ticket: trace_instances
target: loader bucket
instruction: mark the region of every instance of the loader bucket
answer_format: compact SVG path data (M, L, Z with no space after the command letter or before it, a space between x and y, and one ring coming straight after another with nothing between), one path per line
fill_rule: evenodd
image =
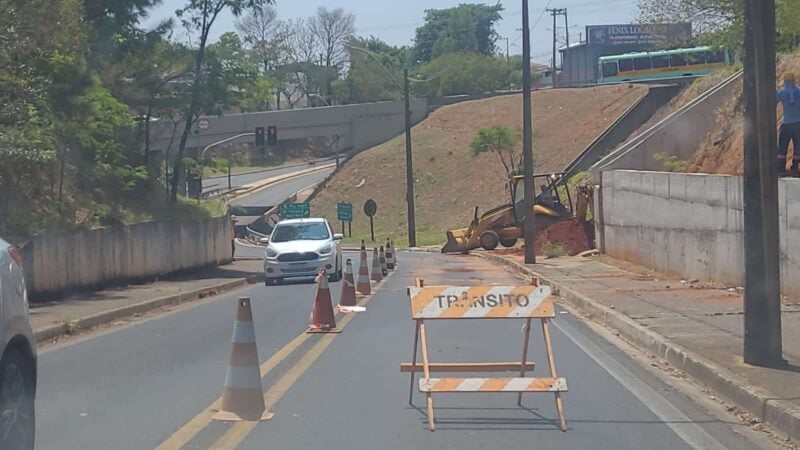
M464 253L468 251L466 234L468 230L466 229L458 229L454 230L449 230L446 232L447 236L447 242L441 250L442 253Z

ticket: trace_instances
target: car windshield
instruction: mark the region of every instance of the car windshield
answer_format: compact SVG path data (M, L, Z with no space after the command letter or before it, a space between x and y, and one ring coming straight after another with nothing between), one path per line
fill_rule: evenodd
M299 223L280 225L273 231L271 242L287 242L297 240L322 240L329 239L330 235L327 226L321 222L316 222L312 223Z

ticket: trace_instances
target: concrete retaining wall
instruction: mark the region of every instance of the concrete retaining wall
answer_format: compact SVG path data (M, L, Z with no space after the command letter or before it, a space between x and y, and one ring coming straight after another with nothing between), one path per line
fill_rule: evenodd
M683 160L689 159L696 151L716 122L716 112L730 97L741 77L741 71L703 94L679 110L673 113L636 138L618 148L592 166L593 179L597 181L601 171L625 169L638 170L663 170L661 163L655 160L654 155L661 152L674 155Z
M742 201L742 177L696 174L629 171L604 171L599 195L601 220L601 248L609 255L689 279L721 282L731 286L742 286L744 269ZM800 277L796 276L800 266L800 180L785 178L779 180L781 259L783 293L800 296Z
M577 173L588 170L591 166L607 155L652 117L659 109L665 105L681 91L682 85L667 85L665 86L651 86L647 94L633 105L621 116L580 155L566 168L567 178Z
M27 284L31 297L46 297L59 296L75 289L96 287L116 283L154 278L176 272L227 263L231 261L231 224L227 217L200 220L182 221L147 222L124 227L115 227L41 235L36 237L22 249Z

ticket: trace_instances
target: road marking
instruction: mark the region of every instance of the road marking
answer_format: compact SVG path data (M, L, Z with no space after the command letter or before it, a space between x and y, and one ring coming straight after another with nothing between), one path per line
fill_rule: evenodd
M339 334L326 334L293 366L274 384L265 392L265 402L267 410L271 410L332 343ZM234 450L253 431L259 422L235 422L220 438L211 445L210 449L217 450ZM395 272L391 272L376 286L372 296L366 298L359 304L364 307L374 296L382 286ZM338 329L343 330L356 315L347 315L338 322Z
M265 399L268 411L271 407L270 402L276 403L322 353L337 334L326 335L316 344L270 388L265 392ZM157 446L155 450L179 450L211 423L214 410L220 409L222 399L220 395L213 403L187 422L166 440ZM309 339L316 335L303 332L270 357L260 368L262 379L279 365ZM232 442L235 437L230 433L234 431L242 436L235 441L237 446L252 429L244 430L239 427L233 426L216 442L224 444L223 437ZM376 285L372 296L366 297L361 303L362 307L368 303L383 284L393 273ZM346 314L339 322L339 330L343 329L355 316ZM224 446L211 448L236 448ZM235 425L242 425L246 422L240 422ZM308 356L317 353L313 358ZM303 368L307 363L308 367ZM276 389L280 386L280 390Z
M636 376L606 352L570 326L556 321L552 321L556 328L560 331L593 360L630 392L635 396L680 437L684 441L693 448L707 450L726 450L723 445L660 394Z

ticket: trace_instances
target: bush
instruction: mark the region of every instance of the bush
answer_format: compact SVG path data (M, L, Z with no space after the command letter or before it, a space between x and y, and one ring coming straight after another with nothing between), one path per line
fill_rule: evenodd
M554 258L564 256L566 255L566 251L563 245L560 243L548 240L542 246L542 253L548 258Z
M421 68L420 75L429 82L415 83L415 90L418 95L429 97L456 95L475 95L507 88L509 76L508 64L499 64L496 58L472 53L462 52L442 55Z

